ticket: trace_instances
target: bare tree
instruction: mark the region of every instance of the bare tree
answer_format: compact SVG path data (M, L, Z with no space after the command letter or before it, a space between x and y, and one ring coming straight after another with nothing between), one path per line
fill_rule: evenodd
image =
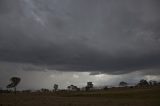
M16 95L16 88L19 83L20 83L21 79L18 77L12 77L10 80L11 83L8 85L7 84L7 88L14 88L14 91Z

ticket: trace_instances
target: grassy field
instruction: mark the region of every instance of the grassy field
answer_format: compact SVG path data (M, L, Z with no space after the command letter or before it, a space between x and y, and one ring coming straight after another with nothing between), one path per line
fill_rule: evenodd
M138 89L134 88L130 89L129 88L123 89L112 89L105 91L84 92L59 92L55 94L56 93L33 93L27 94L23 93L19 93L15 95L13 94L1 94L0 97L0 106L160 106L160 87L155 87L153 88Z

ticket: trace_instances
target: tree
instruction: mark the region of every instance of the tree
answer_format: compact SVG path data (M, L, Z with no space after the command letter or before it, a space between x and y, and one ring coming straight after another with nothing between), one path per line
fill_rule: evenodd
M74 85L71 85L67 87L69 91L80 91L80 87L79 89L78 87Z
M43 88L40 90L40 92L45 93L51 92L48 90L50 89Z
M54 91L57 91L58 87L58 84L54 84Z
M127 82L122 81L118 84L120 85L118 86L125 87L129 84Z
M89 89L93 88L93 83L91 82L87 82L86 91L91 90Z
M142 79L142 81L141 79L137 85L140 86L149 86L149 82L148 84L147 80Z
M153 80L150 80L149 83L150 86L157 86L158 84L158 82Z
M11 83L8 85L7 84L7 88L14 88L14 91L16 95L16 88L19 83L20 83L21 79L18 77L12 77L10 80Z
M93 83L91 82L87 82L87 87L92 88L93 88Z
M102 89L104 90L108 90L108 86L106 86Z

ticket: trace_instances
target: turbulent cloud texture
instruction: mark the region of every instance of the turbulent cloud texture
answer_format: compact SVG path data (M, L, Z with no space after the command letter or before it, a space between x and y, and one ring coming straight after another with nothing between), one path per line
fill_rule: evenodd
M102 73L117 74L128 73L135 71L143 70L144 73L153 72L152 74L158 74L160 67L160 19L159 8L160 2L157 0L125 0L121 1L109 0L0 0L0 60L2 64L6 64L15 69L20 66L24 70L38 70L42 71L45 70L76 71L91 72L91 74ZM19 64L17 65L12 64Z

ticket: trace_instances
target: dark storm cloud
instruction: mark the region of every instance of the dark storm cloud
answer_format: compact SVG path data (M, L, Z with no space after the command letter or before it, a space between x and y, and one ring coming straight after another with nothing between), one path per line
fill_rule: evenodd
M1 62L27 64L23 68L27 70L37 69L38 70L49 69L67 71L87 71L95 73L99 72L103 73L118 74L127 73L139 70L156 70L155 73L159 73L158 69L160 69L160 27L159 0L135 0L137 1L126 0L122 1L106 0L56 0L16 0L12 1L6 0L0 0L0 58Z

